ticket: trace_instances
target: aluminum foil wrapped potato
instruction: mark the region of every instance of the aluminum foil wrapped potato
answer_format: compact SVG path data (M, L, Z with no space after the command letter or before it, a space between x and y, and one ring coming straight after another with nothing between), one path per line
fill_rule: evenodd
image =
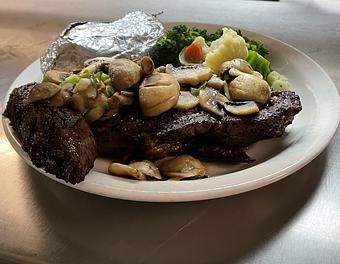
M138 59L149 53L150 49L154 46L158 39L164 35L164 27L155 16L139 11L129 13L122 18L111 22L78 22L70 24L62 33L51 45L46 52L40 59L42 73L44 73L49 70L54 69L69 71L77 71L84 67L83 63L88 59L100 56L113 57L111 56L133 59ZM133 55L138 54L137 58Z

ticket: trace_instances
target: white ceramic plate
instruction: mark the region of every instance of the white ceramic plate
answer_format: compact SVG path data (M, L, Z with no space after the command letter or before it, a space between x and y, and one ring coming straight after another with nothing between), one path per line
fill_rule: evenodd
M105 173L109 161L97 157L94 169L87 175L85 181L76 185L68 184L32 164L27 154L23 151L10 126L7 119L3 118L3 123L6 134L13 147L28 164L46 176L65 185L87 192L114 198L143 201L153 201L164 202L201 200L227 196L252 190L269 184L279 180L293 173L314 159L327 145L336 131L340 116L340 108L339 97L336 87L322 68L310 58L298 50L278 40L253 32L242 30L247 37L264 41L265 45L270 51L270 58L273 68L288 76L296 92L300 95L303 109L295 118L293 124L287 128L284 136L280 138L265 140L252 145L247 153L257 161L253 164L218 164L212 163L208 164L209 178L190 181L152 181L148 182L125 179L111 176ZM15 87L33 81L41 82L42 76L38 59L25 69L12 84L5 99L6 103L10 93ZM207 25L201 24L200 27L207 28L210 32L222 26L219 25ZM176 23L166 25L170 27Z

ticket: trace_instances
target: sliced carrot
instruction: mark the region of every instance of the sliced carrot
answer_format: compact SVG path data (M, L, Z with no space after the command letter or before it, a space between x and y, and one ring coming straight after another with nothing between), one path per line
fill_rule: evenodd
M190 63L200 63L204 58L203 50L201 46L200 45L196 43L192 43L192 44L185 48L184 55L185 62L186 61Z

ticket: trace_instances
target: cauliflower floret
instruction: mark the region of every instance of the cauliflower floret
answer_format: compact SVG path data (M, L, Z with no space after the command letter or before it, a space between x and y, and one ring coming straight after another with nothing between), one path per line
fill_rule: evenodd
M248 55L248 51L245 40L234 31L233 29L223 28L223 33L221 37L211 43L209 51L206 56L205 60L203 64L209 67L216 73L219 71L220 66L223 62L231 60L237 58L246 59Z

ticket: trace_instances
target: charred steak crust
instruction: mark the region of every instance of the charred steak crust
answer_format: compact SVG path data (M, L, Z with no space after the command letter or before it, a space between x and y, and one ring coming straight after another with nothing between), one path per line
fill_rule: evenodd
M30 89L34 86L34 82L14 89L10 96L4 115L10 119L10 124L21 142L23 150L27 152L31 159L33 164L39 167L44 168L46 172L53 174L62 179L73 184L83 181L85 176L93 166L97 155L97 149L95 140L90 127L82 117L82 115L66 107L56 108L50 107L43 103L28 104L27 100Z
M176 155L184 152L215 159L222 159L230 161L245 162L252 161L243 150L250 144L263 139L282 136L287 125L291 124L295 115L302 110L299 96L290 91L272 92L270 100L258 114L250 116L236 116L229 113L222 118L217 118L206 112L198 109L190 111L181 111L172 109L156 117L144 117L136 105L123 108L113 117L104 121L98 121L93 124L92 128L98 147L98 152L102 154L115 152L121 155L132 153L137 156L153 160L171 155Z

